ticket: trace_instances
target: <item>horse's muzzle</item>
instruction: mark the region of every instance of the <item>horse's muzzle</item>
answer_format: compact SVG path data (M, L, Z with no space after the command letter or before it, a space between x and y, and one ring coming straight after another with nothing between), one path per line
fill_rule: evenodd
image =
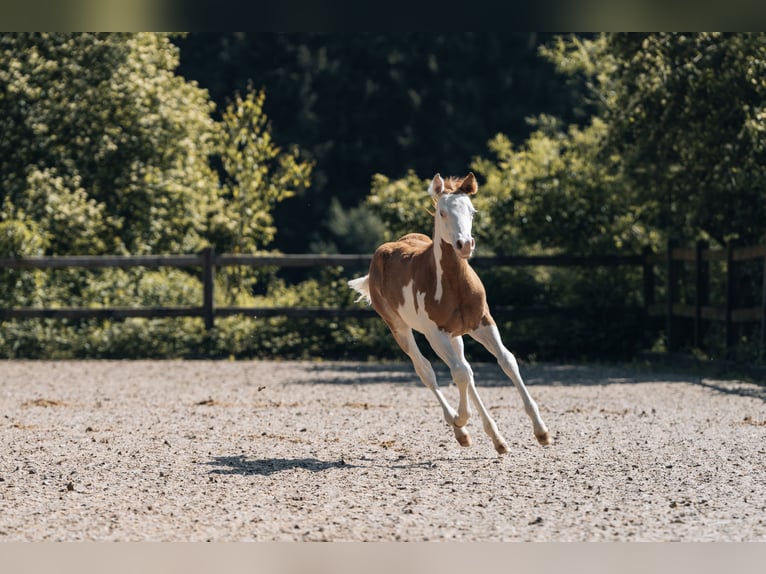
M470 258L473 254L475 247L475 240L471 238L466 241L459 239L455 242L455 250L459 257L466 259Z

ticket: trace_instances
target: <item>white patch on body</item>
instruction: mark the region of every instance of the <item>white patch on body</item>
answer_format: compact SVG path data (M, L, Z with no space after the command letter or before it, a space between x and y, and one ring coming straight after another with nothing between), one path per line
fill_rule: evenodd
M408 284L403 287L403 295L404 303L396 310L409 327L419 332L425 333L433 330L434 324L426 312L425 301L426 293L421 291L415 292L414 281L411 280Z

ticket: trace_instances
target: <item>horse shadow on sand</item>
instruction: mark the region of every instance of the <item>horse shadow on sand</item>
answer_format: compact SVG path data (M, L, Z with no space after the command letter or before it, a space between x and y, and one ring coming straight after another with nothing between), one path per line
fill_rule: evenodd
M295 469L303 469L313 472L320 472L331 469L351 468L353 466L342 460L324 461L313 458L295 458L291 459L285 458L249 459L244 456L217 456L205 464L214 467L209 474L226 475L266 476Z
M342 459L331 461L325 461L314 458L284 458L250 459L242 455L237 456L217 456L204 464L214 467L209 474L216 475L267 476L296 469L302 469L314 473L335 469L349 470L372 467L384 467L391 470L420 469L429 469L436 468L438 462L444 462L438 459L416 462L412 462L401 458L394 461L378 461L371 459L360 459L360 464L352 464Z

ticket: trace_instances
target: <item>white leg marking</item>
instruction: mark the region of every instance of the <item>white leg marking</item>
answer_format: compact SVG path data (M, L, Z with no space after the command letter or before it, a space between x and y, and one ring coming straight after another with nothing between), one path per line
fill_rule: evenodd
M546 445L552 442L547 428L540 415L538 407L525 386L519 371L518 364L514 356L502 343L498 329L495 325L481 326L469 334L497 358L498 362L505 374L509 377L520 394L527 414L532 419L534 433L540 443Z

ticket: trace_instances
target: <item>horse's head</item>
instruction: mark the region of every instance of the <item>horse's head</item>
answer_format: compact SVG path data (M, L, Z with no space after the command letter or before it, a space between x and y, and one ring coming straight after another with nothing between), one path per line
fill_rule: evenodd
M445 182L439 174L435 175L428 189L435 207L435 232L434 241L444 241L453 248L458 256L466 259L472 256L475 246L475 241L472 236L472 227L473 217L476 212L469 197L477 192L478 187L474 174L470 173L463 178L448 178Z

